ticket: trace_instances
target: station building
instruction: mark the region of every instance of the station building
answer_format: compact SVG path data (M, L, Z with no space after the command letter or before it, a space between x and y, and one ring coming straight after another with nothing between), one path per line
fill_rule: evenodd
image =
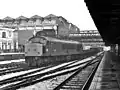
M14 30L16 29L6 28L0 28L0 50L4 50L2 51L7 50L12 50L16 48L17 50L18 46L17 44L19 44L15 41L14 36Z
M58 16L51 14L48 15L44 17L40 17L42 16L35 15L29 18L28 18L24 16L20 16L15 19L12 18L7 16L8 17L6 17L0 21L0 26L3 27L17 28L17 30L40 30L49 29L53 29L57 30L59 26L59 34L61 34L64 30L64 32L66 31L70 33L75 33L79 32L79 28L66 20L65 18L61 16ZM63 29L60 29L61 28Z
M60 36L60 37L63 36L67 36L71 33L78 33L80 31L78 27L67 21L64 17L60 16L52 15L54 14L50 14L44 17L42 17L37 15L31 16L33 17L28 18L24 16L20 16L15 19L12 18L8 16L3 19L0 20L0 27L3 28L8 28L8 30L12 30L11 31L13 35L14 36L9 37L7 36L5 36L9 38L1 38L6 40L7 44L2 41L1 48L2 49L10 49L8 48L14 49L18 49L24 46L28 39L34 34L39 31L44 31L48 33L48 34ZM7 29L3 29L6 31L6 35L9 35ZM11 42L11 43L9 46L8 43ZM54 29L54 33L53 31ZM1 31L2 33L2 30Z

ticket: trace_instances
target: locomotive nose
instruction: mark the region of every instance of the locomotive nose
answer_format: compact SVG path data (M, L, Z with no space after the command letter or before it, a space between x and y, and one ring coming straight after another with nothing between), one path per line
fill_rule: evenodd
M32 43L28 43L30 44L26 44L25 47L25 56L42 56L43 52L43 45L42 44Z

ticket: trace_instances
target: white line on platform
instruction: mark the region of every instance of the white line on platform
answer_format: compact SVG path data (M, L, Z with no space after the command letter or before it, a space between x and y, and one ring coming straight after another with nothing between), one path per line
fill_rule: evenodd
M18 54L25 54L23 53L0 53L0 55L7 55Z
M0 61L0 64L8 64L14 62L21 62L26 60L24 59L19 59L17 60L10 60Z

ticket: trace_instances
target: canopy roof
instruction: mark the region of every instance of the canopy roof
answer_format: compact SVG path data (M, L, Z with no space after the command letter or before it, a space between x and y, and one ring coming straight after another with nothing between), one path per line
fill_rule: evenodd
M22 16L17 17L16 20L20 20L20 19L24 20L28 18L27 17L20 15Z
M8 16L4 18L2 19L4 20L14 20L14 19Z
M35 15L29 18L34 19L38 19L42 18L42 17L38 15Z
M115 44L119 44L120 46L120 32L119 34L120 28L120 4L119 0L84 0L89 11L98 30L106 44L107 45Z
M57 16L53 14L50 14L44 17L45 18L57 17Z

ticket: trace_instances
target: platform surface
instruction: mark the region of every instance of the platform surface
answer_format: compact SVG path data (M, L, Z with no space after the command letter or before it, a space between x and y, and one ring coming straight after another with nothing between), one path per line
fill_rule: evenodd
M89 90L120 90L120 60L117 60L119 59L115 56L116 55L110 52L105 52L101 62L94 77L90 87Z
M0 53L0 55L9 55L20 54L25 54L20 52L19 52L17 53Z

